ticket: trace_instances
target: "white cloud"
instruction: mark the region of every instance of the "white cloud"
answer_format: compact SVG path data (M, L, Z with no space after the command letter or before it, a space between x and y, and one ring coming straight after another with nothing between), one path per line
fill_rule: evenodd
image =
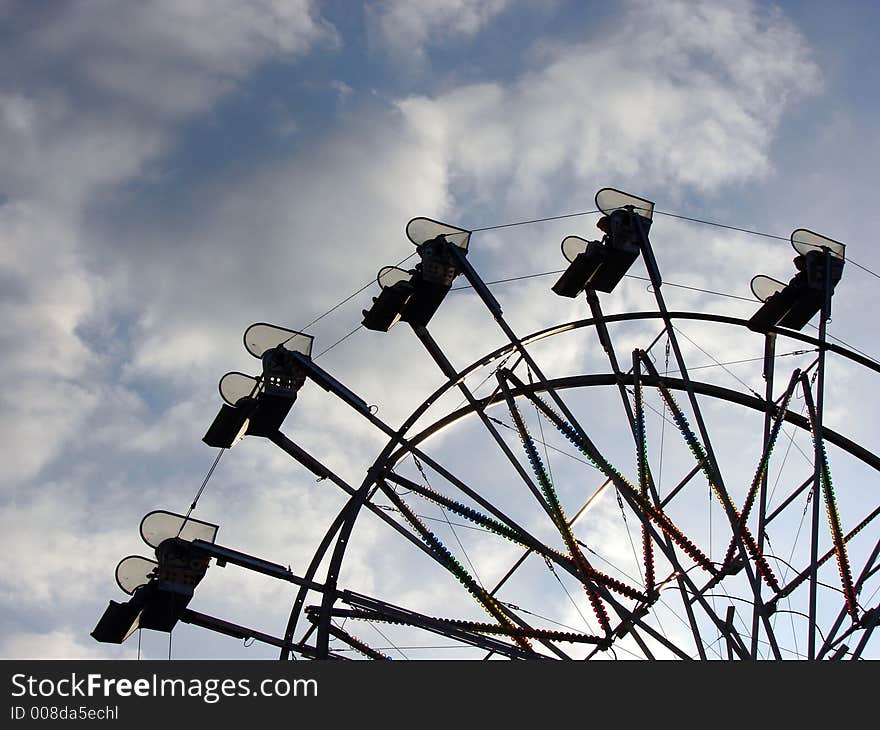
M583 185L595 185L600 175L615 181L637 181L638 190L689 189L706 192L764 175L769 168L768 156L773 133L787 103L816 87L818 73L801 38L782 17L744 2L732 7L715 4L635 3L613 33L585 44L544 45L540 65L511 84L485 83L460 87L435 97L421 96L403 100L400 106L413 125L444 152L454 182L460 182L460 195L493 195L501 188L512 205L545 207L551 196L557 206L581 197Z
M27 24L25 18L34 8L7 5L6 14L21 14L22 28L13 49L18 59L18 83L0 92L0 147L6 196L37 196L74 205L106 185L118 183L142 172L142 165L168 147L169 126L207 109L261 64L273 58L300 56L319 43L338 42L334 30L315 15L310 2L208 3L178 3L161 0L123 5L96 0L69 6ZM64 77L52 75L63 70Z
M509 7L511 0L423 0L416 3L403 0L381 0L368 6L368 20L375 36L381 39L381 43L396 56L409 59L409 64L423 61L427 47L439 45L450 40L472 37L485 27L492 19Z
M7 462L14 465L4 479L28 477L52 458L62 443L73 436L97 404L99 365L107 366L116 332L104 332L107 341L86 342L82 326L99 324L128 295L104 275L114 271L93 258L94 250L83 217L85 206L116 185L135 178L149 161L168 148L177 122L206 108L259 65L273 57L302 55L318 42L335 41L335 31L316 16L309 2L242 4L153 2L125 5L87 1L26 23L30 9L7 4L3 11L23 21L15 43L19 77L28 81L0 91L0 173L4 179L0 267L7 293L3 302L4 381L18 383L17 391L3 390ZM126 241L114 241L106 261L118 261ZM39 433L43 434L41 449L24 448ZM63 80L45 69L64 73ZM106 355L100 363L95 349Z
M112 519L98 519L124 490L115 489L130 475L125 452L167 448L179 430L196 443L191 405L184 400L162 429L134 389L122 384L128 332L123 317L137 307L126 285L137 274L122 264L129 243L124 234L102 254L97 250L86 207L144 172L145 165L170 148L180 122L205 111L267 60L300 56L317 44L336 45L336 34L306 2L216 3L149 2L126 5L86 1L47 13L26 3L5 3L1 11L20 28L8 50L16 59L14 80L0 82L0 173L4 179L0 209L0 276L3 282L2 380L10 385L2 393L3 524L10 541L9 570L0 575L0 603L7 618L26 606L60 605L84 638L104 606L114 564L126 543L136 543L136 516L125 532L132 540L116 539ZM54 656L104 654L82 646L65 631L50 634L48 649L35 649L36 635L21 631L3 646L4 655ZM161 477L128 486L130 507L161 487ZM56 483L46 472L60 455L65 455L64 478Z
M108 653L106 648L69 629L61 629L45 632L27 632L17 631L13 634L5 636L0 644L0 655L5 659L38 659L42 660L63 659L101 659L108 658ZM134 658L132 650L127 647L122 651L111 651L117 658Z
M117 503L111 489L107 488L98 503L88 503L78 489L75 477L64 481L33 485L28 494L18 494L15 503L5 505L0 517L0 524L6 536L7 559L0 570L0 604L7 610L22 611L69 617L70 612L96 600L96 596L113 582L112 570L118 560L125 555L126 544L134 545L137 532L137 524L132 525L126 530L118 529L113 509ZM110 570L99 571L94 568L103 562ZM69 612L58 611L58 606L65 606Z
M37 30L31 40L33 50L56 59L72 59L77 70L90 84L138 108L143 115L178 118L206 108L220 95L249 74L256 66L272 58L301 55L320 42L338 43L335 30L316 15L310 0L260 0L243 4L231 0L178 3L170 0L159 0L123 5L103 0L94 0L67 8Z
M413 250L402 231L413 210L443 210L447 185L444 170L432 153L393 116L389 118L359 117L356 122L331 133L283 165L230 182L199 225L190 230L183 251L151 238L176 236L164 230L146 230L140 252L132 252L140 266L126 268L132 290L140 299L138 330L128 374L133 375L202 379L204 366L254 368L256 364L240 347L241 333L251 321L268 321L288 327L302 326L338 301L340 292L353 291L369 281L383 264L395 262ZM347 311L367 304L370 295L365 292ZM325 335L316 342L316 353L333 342ZM411 186L412 175L418 174L419 186Z
M95 355L78 334L77 328L92 311L101 287L99 283L85 271L72 240L71 228L43 204L9 203L0 208L0 242L0 273L6 283L2 302L4 329L0 342L3 351L2 378L12 387L4 388L0 397L4 413L0 453L6 466L0 482L10 484L33 475L75 432L96 405L97 386L89 381L88 372L96 363Z

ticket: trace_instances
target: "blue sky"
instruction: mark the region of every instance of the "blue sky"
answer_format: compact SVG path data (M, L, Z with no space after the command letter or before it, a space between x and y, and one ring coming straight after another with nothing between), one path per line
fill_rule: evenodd
M131 656L133 648L107 649L87 636L108 598L120 598L111 574L119 556L138 551L137 522L151 508L185 509L215 454L199 440L217 409L216 382L226 370L256 370L239 343L243 329L254 320L301 327L412 251L403 234L407 219L422 214L471 228L592 209L595 190L609 184L652 198L660 209L783 235L804 226L846 242L851 259L880 272L873 190L878 162L878 82L872 61L880 14L874 3L648 2L596 3L560 0L281 1L27 3L0 1L4 61L0 74L0 288L3 409L0 520L8 557L0 571L0 656ZM341 501L266 443L244 443L223 458L198 515L221 523L222 543L300 567ZM786 244L662 218L652 232L668 280L745 296L754 273L790 278L792 253ZM440 379L402 326L386 337L361 331L326 355L325 363L396 425ZM592 236L588 219L475 234L470 256L487 280L562 268L557 245L565 234ZM314 393L302 397L288 430L353 481L359 480L383 440ZM224 576L204 599L219 614L279 632L291 595L246 575ZM878 357L878 324L865 304L877 295L877 278L850 266L835 302L834 334ZM471 298L455 294L435 326L453 361L462 366L502 340ZM507 314L519 332L583 315L582 303L550 301L545 279L499 290ZM351 570L361 589L383 587L382 569L395 541L372 524ZM875 407L853 416L843 396L875 385L848 371L839 378L840 407L828 415L869 445L880 433ZM179 656L269 656L184 626L174 635ZM370 297L366 292L312 328L318 352L355 328ZM749 316L753 305L680 290L668 295L676 306ZM543 356L562 371L595 357L595 349L573 341ZM633 285L608 298L608 311L651 307L647 293ZM746 345L699 330L722 356L736 357ZM164 637L143 637L147 656L163 656Z

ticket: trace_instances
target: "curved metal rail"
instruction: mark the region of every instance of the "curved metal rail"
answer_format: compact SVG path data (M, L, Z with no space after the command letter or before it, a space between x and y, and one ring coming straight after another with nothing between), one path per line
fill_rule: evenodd
M323 624L325 637L330 623L330 612L337 597L336 582L355 522L377 487L382 474L390 470L400 459L416 450L420 444L444 428L501 400L497 398L483 398L445 415L409 438L409 431L437 400L480 368L514 353L517 349L553 336L600 324L623 323L644 320L680 320L703 321L748 328L748 320L723 315L680 311L667 312L648 311L614 314L582 319L539 330L484 355L450 377L417 407L394 434L368 470L364 480L336 517L316 550L305 576L306 581L312 581L332 544L333 548L318 624ZM632 374L601 373L570 376L511 390L512 397L519 398L526 394L586 387L632 385L635 379ZM771 328L768 332L823 349L880 374L880 363L848 348L826 342L794 330ZM693 392L763 412L774 407L767 400L709 383L689 380ZM823 426L823 438L880 472L880 457L841 434ZM281 659L288 659L295 629L309 589L303 586L295 599L287 625ZM642 386L664 386L672 390L685 391L688 384L683 379L640 374ZM810 431L810 419L786 409L784 420L803 430ZM318 652L327 652L326 637L322 647L319 633Z

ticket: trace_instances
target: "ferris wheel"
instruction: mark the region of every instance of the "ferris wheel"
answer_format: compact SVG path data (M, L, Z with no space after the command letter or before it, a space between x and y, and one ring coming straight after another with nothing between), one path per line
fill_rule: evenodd
M377 276L379 291L363 314L362 327L381 333L405 322L445 379L399 426L388 425L368 402L315 362L312 336L281 326L258 322L244 332L244 347L260 364L258 374L227 372L218 386L224 402L203 440L223 453L247 436L267 439L347 497L301 572L216 543L217 526L186 515L156 510L143 518L141 535L156 557L128 556L117 567L117 582L131 599L111 603L92 634L99 641L121 643L139 627L170 632L178 622L276 646L282 658L397 658L437 637L469 658L552 659L786 659L857 659L871 656L880 610L876 602L880 552L878 477L880 458L855 437L826 425L828 381L842 368L877 377L880 363L852 348L831 341L827 331L833 295L845 269L845 245L804 228L791 233L796 271L788 284L759 274L751 284L760 305L749 319L713 313L669 310L664 297L664 281L650 239L655 203L619 190L603 187L596 196L598 240L567 236L561 244L567 267L545 296L584 297L589 316L527 333L515 332L489 287L468 258L472 231L427 218L414 218L405 230L420 260L410 269L386 265ZM359 483L350 483L280 430L309 380L388 438ZM286 626L271 635L189 608L212 560L268 575L298 587ZM506 341L463 367L454 365L428 328L457 279L472 288ZM698 324L720 342L733 338L748 344L761 370L764 392L702 380L689 355L705 351L685 333L689 324ZM357 538L365 521L394 536L400 548L383 557L390 579L368 591L345 565L369 544ZM655 309L607 314L601 305L640 257L645 262ZM571 337L599 344L603 367L553 373L542 354ZM449 460L432 446L445 439L468 457ZM811 447L800 449L795 434L807 434ZM802 331L818 316L817 333ZM832 481L832 464L845 480Z

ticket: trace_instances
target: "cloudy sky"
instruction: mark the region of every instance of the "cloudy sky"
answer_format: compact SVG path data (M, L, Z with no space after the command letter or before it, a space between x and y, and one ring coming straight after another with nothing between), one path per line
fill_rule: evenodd
M141 515L158 508L185 511L216 454L200 440L219 405L215 383L226 370L258 370L241 345L242 330L258 320L300 329L413 250L403 234L407 220L422 214L472 229L593 209L595 190L610 184L656 201L658 209L785 236L802 226L846 242L851 260L880 272L873 185L879 162L880 90L873 59L880 9L865 2L590 2L575 0L348 0L76 1L48 3L1 1L4 61L0 67L0 374L3 404L0 521L5 558L0 567L0 657L134 657L136 638L119 648L96 644L88 635L109 599L122 600L112 575L119 557L147 551L136 534ZM194 514L220 524L219 542L304 571L308 557L343 501L270 444L249 439L224 456ZM667 281L748 297L752 274L790 278L792 250L783 242L657 216L651 235ZM319 360L396 426L442 379L411 333L402 325L387 335L359 330ZM304 390L284 429L356 485L385 441L312 384ZM593 216L473 234L470 259L488 281L563 268L558 244L566 234L594 237ZM419 556L377 524L366 522L345 576L355 588L429 606L456 589L419 572ZM212 569L193 608L282 633L292 591L230 568ZM436 319L434 334L458 368L504 341L471 293L452 293ZM873 356L880 355L877 319L870 314L879 279L850 265L836 297L832 333ZM554 298L547 277L494 287L512 325L521 334L584 315L584 303ZM273 657L272 651L182 626L174 633L174 656ZM586 336L539 351L553 374L607 368ZM319 353L356 327L372 288L309 328ZM828 417L871 449L880 431L875 406L856 412L835 400ZM749 316L754 305L676 288L667 294L671 307ZM718 359L760 355L761 343L694 327L689 332ZM655 308L643 282L629 279L606 301L608 311ZM846 370L836 394L869 393L871 380ZM452 432L436 455L459 464L468 441ZM143 634L142 653L152 658L168 655L167 636ZM483 572L503 571L505 555L486 547ZM568 604L554 614L574 621Z

